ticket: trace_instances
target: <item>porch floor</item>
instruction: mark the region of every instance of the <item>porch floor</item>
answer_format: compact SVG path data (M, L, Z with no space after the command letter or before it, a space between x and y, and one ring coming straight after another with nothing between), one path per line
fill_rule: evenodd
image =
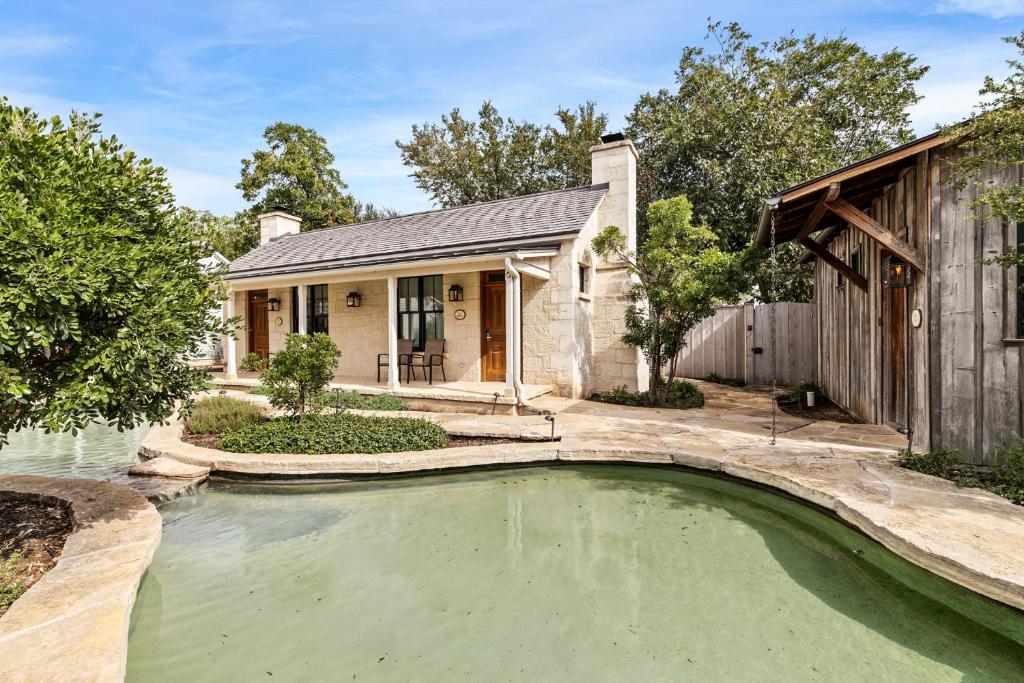
M368 379L337 376L329 385L329 389L340 389L346 391L354 391L366 395L392 394L405 398L490 404L495 402L495 394L498 394L496 404L507 406L516 404L515 398L505 395L505 382L441 381L435 380L431 385L425 380L414 380L410 382L402 382L397 390L389 390L384 382L377 383L374 379ZM223 373L211 373L214 383L228 387L255 387L261 385L256 373L239 373L236 379L228 380ZM527 401L552 392L554 388L550 385L529 384L524 385Z

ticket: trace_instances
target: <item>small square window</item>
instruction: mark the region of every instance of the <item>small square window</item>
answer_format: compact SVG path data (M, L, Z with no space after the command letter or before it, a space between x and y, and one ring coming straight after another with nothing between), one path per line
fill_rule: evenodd
M588 293L589 289L589 267L584 264L579 264L578 267L578 287L580 293Z

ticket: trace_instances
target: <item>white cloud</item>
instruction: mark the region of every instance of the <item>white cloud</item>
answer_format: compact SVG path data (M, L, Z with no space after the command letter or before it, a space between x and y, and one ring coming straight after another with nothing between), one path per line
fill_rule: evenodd
M936 9L941 13L959 13L974 14L995 19L1002 19L1024 15L1024 0L942 0Z

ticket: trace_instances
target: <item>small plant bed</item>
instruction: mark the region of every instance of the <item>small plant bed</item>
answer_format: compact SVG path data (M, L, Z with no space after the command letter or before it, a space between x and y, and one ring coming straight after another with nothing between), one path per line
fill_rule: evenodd
M590 400L612 404L637 407L658 407L678 409L686 409L699 408L704 405L704 395L697 386L689 381L675 379L668 389L665 402L661 406L657 406L652 402L648 392L636 392L628 390L625 386L620 386L610 391L591 394Z
M0 494L0 615L4 614L13 602L44 575L56 562L72 529L73 524L70 512L58 505L51 505L28 499L23 496Z
M746 382L742 379L721 377L715 373L712 373L703 379L708 382L737 388L741 388L746 386Z
M535 443L548 441L548 438L536 439L527 439L511 437L493 437L451 436L446 448L451 448L494 445L517 443Z
M438 424L418 418L365 416L348 413L309 414L302 418L283 417L252 424L224 435L219 441L218 448L227 452L256 453L332 454L357 453L370 454L438 449L448 445L450 438L446 431Z
M950 448L922 454L914 453L904 449L899 452L898 464L907 469L953 481L958 487L973 487L983 489L1005 498L1018 505L1024 505L1024 439L1015 446L999 450L996 454L996 465L989 467L978 466L963 461L959 451Z
M408 410L407 404L400 398L392 394L364 395L356 391L329 390L320 392L313 402L313 407L328 411L332 410L351 409L387 411L403 411ZM271 392L267 388L261 386L248 389L247 394L269 396Z
M825 392L815 384L803 384L788 394L779 397L778 402L779 409L783 412L792 416L815 421L828 421L849 424L858 424L862 422L827 398ZM811 407L807 406L806 395L807 391L813 391L815 395L815 405Z

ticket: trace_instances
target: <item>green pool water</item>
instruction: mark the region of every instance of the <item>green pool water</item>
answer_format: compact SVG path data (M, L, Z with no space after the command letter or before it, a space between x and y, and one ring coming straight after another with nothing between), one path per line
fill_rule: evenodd
M1024 625L1020 613L986 600L915 567L820 512L766 491L686 472L626 467L579 467L447 475L388 482L324 485L214 485L201 495L163 505L164 539L141 587L130 628L128 672L129 681L565 680L865 681L1024 680Z

